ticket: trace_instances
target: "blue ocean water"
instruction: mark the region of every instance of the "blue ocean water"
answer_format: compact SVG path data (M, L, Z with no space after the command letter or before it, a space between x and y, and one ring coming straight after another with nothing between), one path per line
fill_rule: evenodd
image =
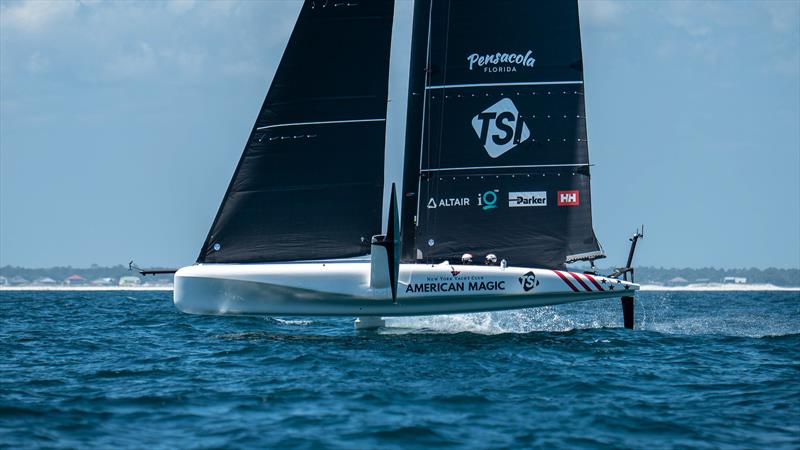
M618 299L513 312L389 320L387 329L376 332L354 331L351 319L187 316L173 308L170 292L0 292L0 446L11 448L122 448L507 448L530 447L569 448L800 448L800 292L643 292L637 299L636 331L623 330Z

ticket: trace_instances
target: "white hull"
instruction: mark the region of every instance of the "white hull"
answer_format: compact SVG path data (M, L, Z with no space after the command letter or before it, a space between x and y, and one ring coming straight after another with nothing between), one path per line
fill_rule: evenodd
M181 311L198 314L253 314L319 316L402 316L459 313L527 308L594 299L631 296L640 286L619 280L570 272L514 267L440 264L436 265L400 264L397 303L392 302L390 288L374 288L370 286L370 261L356 261L265 264L201 264L182 268L175 275L174 302Z

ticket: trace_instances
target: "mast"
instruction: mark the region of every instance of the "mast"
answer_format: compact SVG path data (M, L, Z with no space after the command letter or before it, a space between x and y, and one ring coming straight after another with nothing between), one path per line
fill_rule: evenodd
M411 57L409 75L409 85L403 177L403 187L401 221L402 249L401 261L406 262L413 262L416 258L415 240L416 218L420 200L419 195L419 171L421 159L423 123L425 111L426 95L426 89L428 77L430 23L432 0L415 0L414 6L411 47Z
M241 263L343 258L369 254L371 236L381 234L381 211L390 44L394 2L390 0L343 2L308 0L303 5L299 17L225 196L198 258L201 263Z
M545 0L535 2L514 0L430 0L418 2L415 8L410 79L403 204L403 259L431 262L458 259L462 253L494 254L514 265L562 268L567 261L594 257L602 253L592 227L590 177L583 88L583 71L577 1Z

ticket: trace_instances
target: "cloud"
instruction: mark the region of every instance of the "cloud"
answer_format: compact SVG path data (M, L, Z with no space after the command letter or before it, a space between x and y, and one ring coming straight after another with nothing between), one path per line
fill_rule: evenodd
M781 32L797 32L800 27L800 3L793 1L779 1L775 2L764 2L759 4L765 8L770 18L772 28L776 31Z
M18 3L3 3L0 7L0 27L7 27L13 29L25 31L36 31L44 29L46 26L56 21L66 19L73 17L80 5L78 1L74 0L56 0L52 1L44 0L26 0Z
M658 5L658 11L663 18L672 26L682 30L692 37L700 37L709 35L713 30L708 19L715 14L710 9L714 7L707 4L673 1L664 3Z
M121 51L114 55L103 67L103 71L106 76L113 79L138 77L150 74L155 71L157 64L156 56L151 46L145 42L140 42L130 48Z
M173 13L181 15L185 13L195 7L196 1L194 0L169 0L166 6L167 10Z
M26 62L25 67L30 73L35 74L42 73L48 67L49 63L48 59L42 56L38 51L31 54L28 58Z
M263 73L265 69L262 64L259 64L252 60L240 60L231 62L222 66L221 69L223 73L234 76L251 76Z
M590 24L602 25L617 24L624 16L628 10L627 6L616 0L582 0L580 3L580 8L582 15Z

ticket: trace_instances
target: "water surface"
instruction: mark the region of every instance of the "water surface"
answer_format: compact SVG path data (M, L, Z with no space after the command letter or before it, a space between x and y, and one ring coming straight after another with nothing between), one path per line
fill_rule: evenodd
M623 330L618 299L512 312L388 320L388 327L378 332L354 331L351 318L194 317L175 310L168 292L3 292L0 300L0 446L64 448L87 447L213 448L224 447L323 448L445 448L527 447L578 448L628 447L643 448L800 448L800 292L642 292L637 300L636 331Z

